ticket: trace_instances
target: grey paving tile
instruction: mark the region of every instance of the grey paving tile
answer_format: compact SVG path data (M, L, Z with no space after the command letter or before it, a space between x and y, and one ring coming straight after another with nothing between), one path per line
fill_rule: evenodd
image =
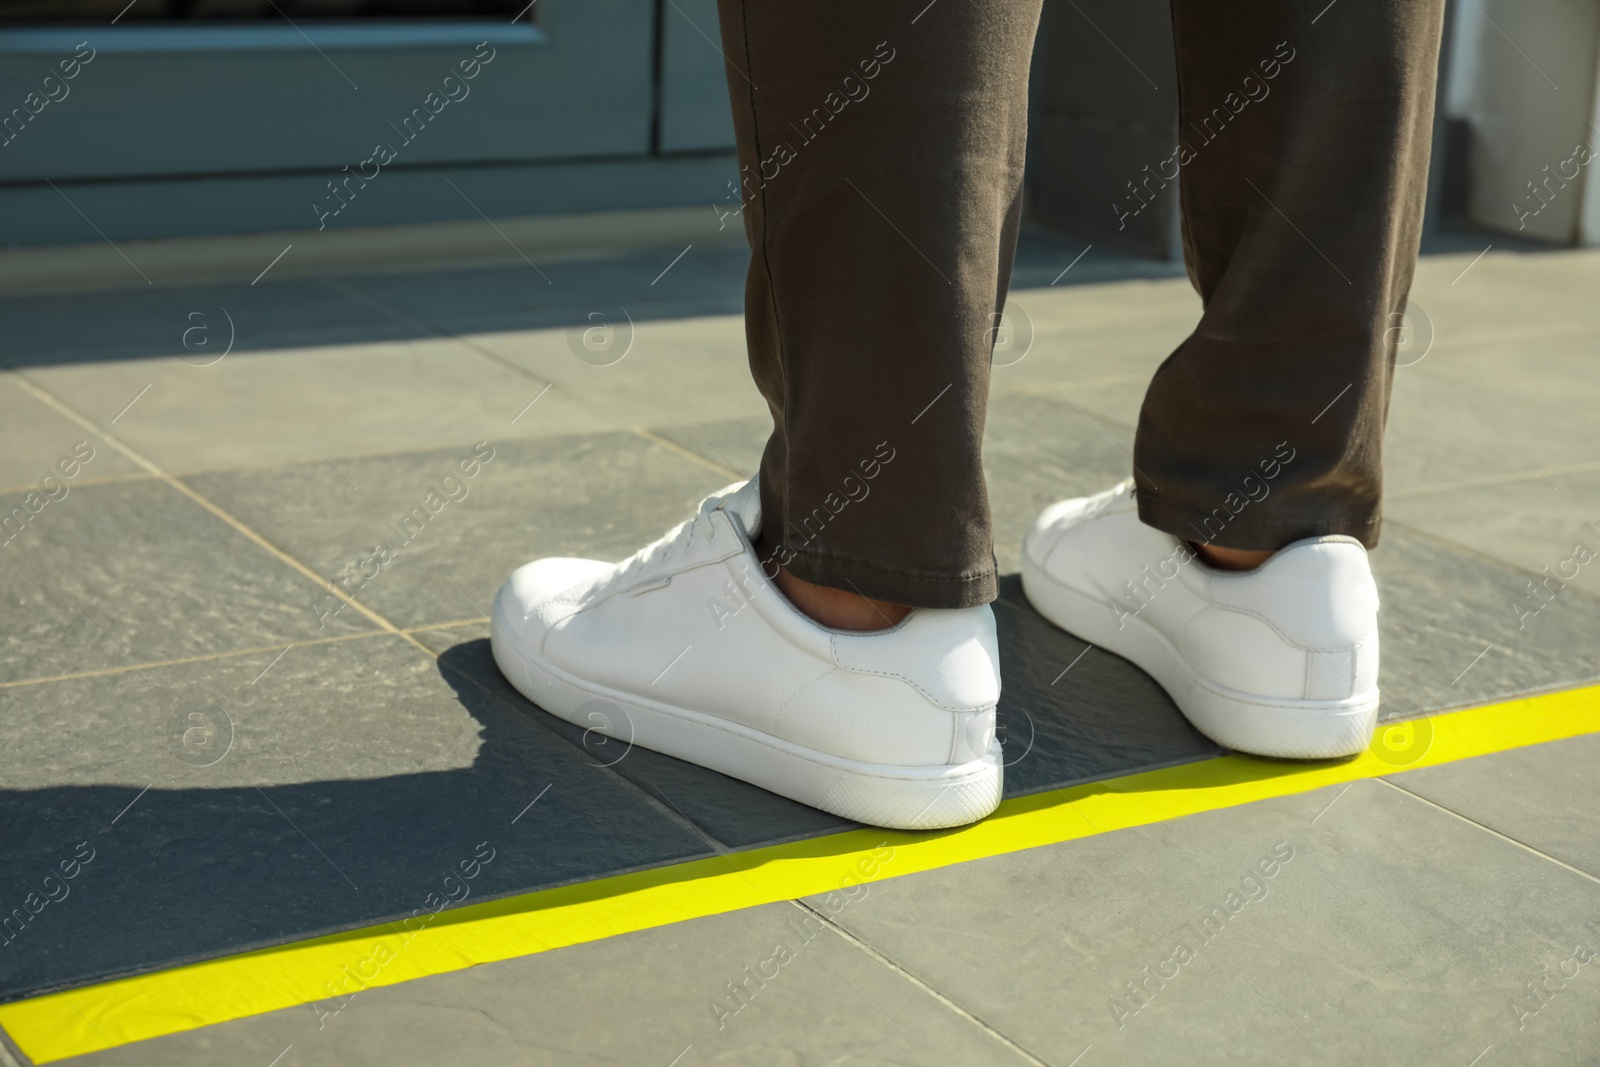
M1497 247L1473 265L1476 252L1424 258L1419 262L1412 294L1412 307L1422 307L1441 341L1463 338L1512 340L1559 333L1594 333L1600 326L1600 308L1592 298L1600 279L1600 257L1591 248L1530 253L1504 251ZM1514 348L1519 361L1537 349L1518 343ZM1480 248L1494 239L1486 238Z
M82 486L43 506L0 552L8 553L0 575L0 593L8 607L0 624L0 680L12 681L233 651L372 629L372 624L353 611L331 618L323 629L313 609L323 595L316 584L264 550L163 481L151 479ZM0 514L27 507L27 494L0 495Z
M301 1007L127 1046L122 1050L134 1063L266 1062L292 1044L284 1065L360 1062L418 1065L442 1062L518 1065L534 1064L761 1065L1020 1064L1025 1059L792 904L785 902L360 993L340 1013L320 1019L313 1008ZM123 1064L114 1050L62 1062L76 1066ZM732 983L746 983L742 1002L729 993Z
M1566 314L1536 323L1543 332L1527 337L1486 336L1477 332L1463 337L1439 336L1426 358L1403 370L1413 369L1419 374L1455 383L1492 418L1496 415L1491 404L1501 399L1514 399L1542 411L1541 420L1502 429L1516 441L1523 432L1556 431L1585 424L1600 403L1600 377L1593 373L1595 356L1600 353L1600 339L1584 310L1573 308ZM1536 325L1524 317L1518 320L1526 327Z
M1431 361L1395 371L1393 399L1385 437L1386 492L1396 498L1490 478L1536 475L1538 470L1594 463L1600 456L1589 437L1573 430L1588 417L1573 410L1593 410L1578 403L1569 408L1545 394L1569 394L1578 400L1593 390L1575 364L1559 374L1534 374L1531 361L1509 360L1503 345L1487 346L1494 359L1518 363L1526 375L1526 385L1516 389L1485 374L1482 379L1454 373L1443 365L1433 373Z
M486 691L495 692L583 752L585 761L612 771L638 786L645 794L677 812L710 836L718 849L744 849L849 829L856 824L699 766L630 744L626 737L610 738L589 728L599 724L575 725L547 714L531 704L502 679L488 646L489 626L485 623L427 631L415 635L427 646L449 656L456 667L474 679Z
M1530 474L1529 460L1542 468L1600 460L1585 434L1572 432L1589 418L1600 393L1592 369L1598 313L1590 295L1600 271L1600 257L1590 251L1526 254L1492 251L1474 265L1472 254L1424 259L1418 268L1409 326L1423 346L1402 357L1396 376L1387 447L1391 498L1497 474Z
M8 945L0 995L7 998L42 989L408 916L432 892L462 892L441 882L464 861L485 861L465 900L474 901L710 853L691 829L476 681L449 651L438 662L396 635L385 635L260 654L0 690L0 819L7 827L7 870L0 895L8 910L83 842L94 853L66 898L41 912Z
M1577 592L1556 599L1522 629L1510 602L1521 594L1528 576L1390 523L1372 561L1380 592L1381 676L1385 715L1404 715L1493 701L1528 692L1581 683L1600 677L1600 600Z
M1185 269L1181 261L1157 261L1128 255L1025 224L1021 233L1012 275L1011 291L1091 284L1142 278L1185 277Z
M352 291L365 294L383 306L451 332L491 332L545 328L584 322L590 311L623 308L637 321L688 314L735 314L742 310L744 274L749 252L733 245L702 246L690 249L674 265L672 260L683 248L657 249L630 255L542 264L537 271L526 265L459 270L362 275L345 281Z
M470 342L586 401L599 428L641 425L682 429L694 434L697 450L720 445L712 435L710 447L695 428L728 419L766 417L767 408L750 377L742 319L738 316L675 318L636 318L631 324L614 309L595 311L594 326L507 332L473 332Z
M1600 736L1589 735L1393 775L1395 783L1440 805L1600 878L1600 757Z
M1060 402L1077 419L1090 418L1097 424L1109 421L1132 431L1137 425L1144 398L1152 375L1139 369L1126 374L1113 374L1053 383L1048 386L1030 386L1026 388L1031 394Z
M5 490L36 488L48 476L66 484L69 494L73 483L139 473L142 469L110 446L18 385L14 372L0 373L0 486ZM75 460L74 453L85 442L94 452L87 464ZM74 471L73 479L62 478L66 471ZM53 484L50 490L59 495Z
M1517 616L1509 606L1511 598L1523 602L1529 612L1537 607L1523 584L1531 578L1541 582L1547 573L1555 576L1540 596L1555 603L1579 591L1600 596L1600 469L1587 472L1553 473L1550 483L1536 476L1470 488L1401 497L1386 504L1388 515L1401 523L1528 571L1508 594L1507 612ZM1574 551L1580 543L1590 551Z
M285 468L198 475L190 481L202 493L330 580L349 574L349 589L365 604L401 626L418 626L486 615L495 591L515 567L541 556L576 555L621 560L692 514L700 499L725 483L718 474L630 433L614 433L519 441L494 440L475 455L492 457L465 479L459 463L475 463L473 448L356 459ZM374 555L380 542L394 553L387 564ZM304 608L315 619L316 604Z
M1133 375L1147 381L1156 368L1193 330L1201 314L1200 300L1185 277L1154 280L1135 280L1093 285L1047 287L1013 291L1008 299L1004 334L998 335L991 387L997 391L1051 383Z
M209 367L190 366L176 359L132 360L41 368L30 372L45 388L104 427L115 419L115 435L163 469L176 473L339 460L343 457L434 449L492 438L534 438L595 428L595 414L560 388L542 396L547 384L453 339L432 338L325 347L305 346L236 353Z
M713 463L727 467L751 477L759 472L761 459L772 428L772 419L763 415L749 418L703 421L692 425L681 419L674 423L653 424L649 429Z
M1517 1015L1540 1006L1526 986L1571 957L1574 945L1600 943L1600 885L1553 864L1531 870L1522 850L1379 782L1369 781L1231 809L890 880L836 920L885 956L1049 1063L1065 1064L1090 1047L1082 1062L1123 1063L1468 1063L1490 1045L1494 1063L1580 1063L1592 1046L1600 983L1587 966L1532 1017Z
M5 364L9 366L37 366L90 360L101 364L131 358L170 358L174 363L202 365L226 351L231 337L233 351L385 340L417 336L417 327L376 306L365 303L328 282L304 280L268 284L123 290L111 292L38 295L0 300L0 316L9 324Z

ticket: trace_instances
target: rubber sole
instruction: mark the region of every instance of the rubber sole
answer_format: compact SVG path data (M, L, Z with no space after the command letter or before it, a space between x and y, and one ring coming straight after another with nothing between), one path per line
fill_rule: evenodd
M1082 594L1044 574L1037 565L1025 557L1022 569L1023 591L1032 605L1049 621L1081 639L1127 659L1157 681L1196 729L1223 746L1249 754L1296 759L1322 759L1352 756L1366 749L1371 741L1379 704L1378 691L1339 701L1274 698L1227 689L1201 676L1161 633L1137 617L1130 617L1119 627L1117 614L1109 605Z
M625 693L577 678L521 645L501 611L501 598L496 596L490 647L503 676L526 698L549 713L588 731L623 742L614 755L607 753L604 762L614 766L635 745L691 762L847 819L888 828L922 830L963 826L991 814L1001 799L1003 768L1000 743L994 740L983 758L960 765L909 767L865 763L802 747L746 726L700 712Z

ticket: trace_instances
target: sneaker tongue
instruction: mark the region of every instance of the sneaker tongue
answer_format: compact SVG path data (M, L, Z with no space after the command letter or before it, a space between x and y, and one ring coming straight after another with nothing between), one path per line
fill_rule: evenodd
M754 540L759 534L760 529L761 509L758 477L753 477L742 484L738 483L729 486L717 495L728 494L718 508L739 521L748 537Z

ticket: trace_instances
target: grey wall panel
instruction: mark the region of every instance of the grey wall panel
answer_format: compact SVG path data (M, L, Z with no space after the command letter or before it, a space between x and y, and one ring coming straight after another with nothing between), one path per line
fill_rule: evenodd
M0 31L0 115L20 105L83 40L94 56L66 86L68 94L27 119L0 150L0 181L241 173L327 168L330 179L346 165L358 170L380 142L390 145L397 164L570 158L648 153L653 104L654 0L539 0L539 24L442 24L432 44L384 26L148 27L99 26L57 31ZM488 40L494 57L471 82L449 89L460 99L445 103L445 78L473 56L477 40ZM405 118L420 107L428 118L410 123L419 132L407 141Z
M660 98L660 151L669 152L733 148L734 139L727 77L721 47L716 0L662 0L661 25L662 40Z

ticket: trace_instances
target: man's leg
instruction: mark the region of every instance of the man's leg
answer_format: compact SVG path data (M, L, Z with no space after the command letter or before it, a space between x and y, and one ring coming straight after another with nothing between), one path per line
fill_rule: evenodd
M775 425L761 465L761 555L802 581L788 586L800 606L819 612L863 597L889 603L860 611L873 626L899 620L897 606L959 608L985 604L996 595L990 516L980 458L995 316L1005 300L1019 217L1026 128L1028 67L1039 10L1038 0L876 4L748 5L742 0L721 0L721 26L737 135L746 228L753 248L745 309L751 367ZM817 595L802 582L839 590Z
M496 598L492 643L497 664L521 693L562 719L703 765L854 820L907 829L958 825L986 816L1000 800L1004 769L994 727L999 683L990 523L980 456L994 317L1004 297L1018 219L1025 133L1027 70L1039 0L754 5L722 0L721 18L742 168L739 183L752 250L746 314L752 370L776 423L758 478L711 495L691 519L623 563L543 558L516 570Z
M1132 484L1045 510L1024 542L1023 585L1034 605L1057 625L1131 660L1155 677L1197 728L1225 746L1265 755L1310 758L1352 755L1368 746L1379 706L1377 595L1365 549L1377 540L1381 495L1381 441L1391 381L1393 347L1412 274L1424 201L1442 0L1379 0L1369 3L1227 5L1216 0L1173 0L1180 105L1180 140L1155 179L1181 182L1186 260L1205 307L1198 328L1157 371L1140 414Z
M1173 0L1181 104L1177 153L1187 266L1206 307L1197 329L1156 373L1143 404L1134 455L1139 514L1144 522L1184 540L1239 550L1272 551L1301 538L1339 533L1376 545L1381 511L1382 442L1397 338L1414 267L1425 198L1443 0L1384 0L1374 3L1334 3L1319 13L1302 4L1270 3L1242 7L1213 0Z

